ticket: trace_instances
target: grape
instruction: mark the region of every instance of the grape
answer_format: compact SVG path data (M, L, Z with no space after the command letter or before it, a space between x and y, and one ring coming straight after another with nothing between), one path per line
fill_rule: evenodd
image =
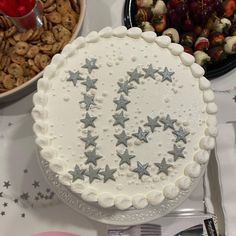
M186 13L186 5L183 3L182 3L178 5L175 10L177 14L181 17L185 15Z
M215 10L218 16L221 17L223 16L224 12L224 10L222 2L218 0L215 0L215 5L214 3L215 7Z
M203 11L199 12L198 17L199 15L199 22L202 24L200 25L205 25L207 22L209 18L209 14L208 14L207 10L204 9Z

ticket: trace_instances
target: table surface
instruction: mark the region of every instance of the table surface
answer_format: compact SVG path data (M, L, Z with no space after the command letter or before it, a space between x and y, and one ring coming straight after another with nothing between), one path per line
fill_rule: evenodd
M79 235L97 236L102 236L106 235L106 226L102 224L89 220L75 212L60 202L46 183L39 168L35 155L35 147L32 129L32 119L30 115L33 106L32 101L32 93L16 102L10 104L0 105L0 159L1 163L0 168L0 223L1 235L31 235L36 232L54 230L61 230L75 233ZM122 19L124 0L88 0L86 14L83 26L80 34L85 35L93 30L99 30L106 26L110 26L115 27L123 24ZM219 123L223 123L236 120L236 81L234 78L236 74L236 69L223 76L212 81L212 85L216 95L216 102L219 108L218 117ZM201 197L201 186L184 205L191 208L194 200L196 204L195 208L201 209L201 205L197 205Z

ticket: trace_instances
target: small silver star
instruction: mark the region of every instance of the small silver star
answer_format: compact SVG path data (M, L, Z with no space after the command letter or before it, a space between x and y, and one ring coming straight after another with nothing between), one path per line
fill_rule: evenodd
M85 169L80 169L78 165L75 165L74 170L72 171L67 172L72 175L73 179L72 178L72 182L74 182L78 179L84 180L84 177Z
M29 194L28 193L24 193L19 197L24 200L28 200L29 196Z
M10 181L4 181L3 186L3 187L7 188L7 189L11 186Z
M79 80L83 80L85 79L80 76L82 74L78 71L76 72L68 71L69 75L69 79L68 77L67 81L72 81L74 86L78 85L77 84L78 79Z
M95 148L91 151L85 152L85 157L86 155L87 159L85 163L86 164L92 163L93 164L96 166L97 164L97 160L101 159L103 157L97 154L96 153L96 148Z
M129 81L125 81L124 83L118 82L118 84L120 88L118 91L118 93L122 93L123 91L128 97L129 90L134 88L130 83L129 85Z
M40 187L40 185L39 181L37 181L35 180L32 185L33 185L34 188Z
M132 135L141 141L143 141L147 143L148 142L147 137L147 135L150 133L147 131L143 131L141 127L139 127L138 130L138 132L133 134Z
M139 179L141 179L143 175L151 176L150 175L150 174L147 170L148 165L149 167L148 163L147 163L143 165L138 161L137 164L137 168L136 168L132 171L138 173L139 177Z
M101 179L99 175L101 173L99 173L101 169L102 168L94 169L90 164L89 169L86 173L85 171L85 175L89 177L89 182L91 183L96 179L100 180Z
M148 122L143 125L145 126L149 126L152 132L154 132L155 128L157 127L161 127L161 126L158 122L159 117L158 116L154 118L152 118L148 116L147 115Z
M86 90L87 92L91 89L97 89L96 85L95 84L97 81L97 79L92 79L88 76L87 75L86 81L82 82L81 84L85 85L86 86Z
M164 125L164 130L163 128L164 131L169 128L173 129L174 131L174 124L177 120L175 119L171 119L169 114L165 117L167 118L164 118L160 119L160 123L161 121Z
M98 69L98 66L97 68L96 63L97 59L93 58L90 60L86 58L86 64L81 67L84 68L88 69L88 72L91 73L93 69Z
M82 138L84 137L82 137L81 140L85 142L85 149L86 149L90 146L96 146L96 142L95 141L97 140L98 136L93 136L91 135L91 131L88 131L87 133L87 137Z
M157 174L164 173L167 175L168 175L168 168L172 167L174 165L168 164L167 165L165 158L163 158L161 162L162 163L154 163L159 169Z
M87 113L86 112L86 117L85 118L80 120L83 124L84 122L85 127L84 125L84 128L90 127L88 126L95 127L94 122L97 118L98 117L93 117L91 116Z
M172 82L172 80L171 76L174 75L174 72L170 72L166 66L164 69L165 70L161 72L159 71L158 70L158 74L162 76L162 81L160 82L166 81L164 80L169 80L167 81Z
M129 105L130 101L126 100L123 96L122 94L119 99L116 99L115 98L114 103L118 105L117 106L116 110L125 109L123 110L127 111L127 107L126 107L128 103Z
M117 139L116 147L117 146L121 144L125 145L127 148L127 142L130 138L131 140L131 137L126 135L125 131L124 130L118 135L116 134L114 135Z
M148 67L149 68L143 68L143 70L145 73L144 78L146 78L150 77L155 80L155 73L159 72L157 71L159 70L154 69L151 63Z
M139 84L140 83L139 79L144 75L140 73L138 73L137 68L132 72L127 72L130 77L129 82L135 81L135 82Z
M184 153L183 155L183 150L186 148L182 147L184 148L178 148L174 143L174 149L172 151L168 151L168 153L174 156L174 161L176 161L179 157L184 158L185 158Z
M104 183L108 181L109 179L115 181L114 174L117 170L118 169L110 169L110 168L107 164L105 167L105 171L99 172L101 173L99 174L104 176Z
M123 127L124 129L125 127L125 122L129 120L129 118L125 118L124 115L123 111L122 111L118 114L113 115L114 120L115 118L115 124L114 122L113 126L119 125Z
M117 154L120 158L121 159L119 165L120 166L125 163L129 165L131 165L131 159L135 157L135 155L131 155L128 153L128 149L127 148L123 154L122 154L118 152L117 153Z
M91 105L96 105L94 101L94 96L89 96L91 95L84 94L84 100L79 103L84 103L85 105L86 110L90 110L89 109Z
M179 130L176 130L172 132L172 133L176 135L176 140L175 142L183 141L186 145L187 140L186 142L186 136L190 134L189 132L185 130L181 127L180 126Z

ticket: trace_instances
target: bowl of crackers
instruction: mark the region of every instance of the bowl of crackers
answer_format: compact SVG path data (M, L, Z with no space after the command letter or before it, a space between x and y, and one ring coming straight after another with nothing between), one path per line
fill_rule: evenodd
M49 64L54 55L61 52L64 46L76 38L81 28L85 14L85 0L40 0L43 8L43 26L36 29L31 29L25 32L18 32L17 29L7 17L0 15L0 103L3 103L13 101L27 95L36 89L37 80L42 77L44 68Z

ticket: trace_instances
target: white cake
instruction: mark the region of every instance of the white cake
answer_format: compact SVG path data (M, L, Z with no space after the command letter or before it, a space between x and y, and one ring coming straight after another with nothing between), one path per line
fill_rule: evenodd
M79 37L74 41L66 46L61 54L55 55L50 65L45 69L43 78L38 81L38 90L33 99L34 103L32 114L35 121L33 129L36 135L36 142L40 148L41 157L49 162L49 168L57 174L59 181L85 201L97 204L104 208L112 207L122 210L135 208L140 209L144 208L150 204L156 206L162 203L164 199L172 200L176 198L181 191L187 191L200 175L208 160L210 150L214 148L217 132L215 115L217 108L214 102L214 95L210 87L210 82L203 76L204 70L198 65L194 63L194 58L183 51L183 47L177 44L173 44L167 36L156 37L155 32L143 32L137 28L126 29L122 26L115 29L108 27L103 29L99 32L92 32L86 37Z

